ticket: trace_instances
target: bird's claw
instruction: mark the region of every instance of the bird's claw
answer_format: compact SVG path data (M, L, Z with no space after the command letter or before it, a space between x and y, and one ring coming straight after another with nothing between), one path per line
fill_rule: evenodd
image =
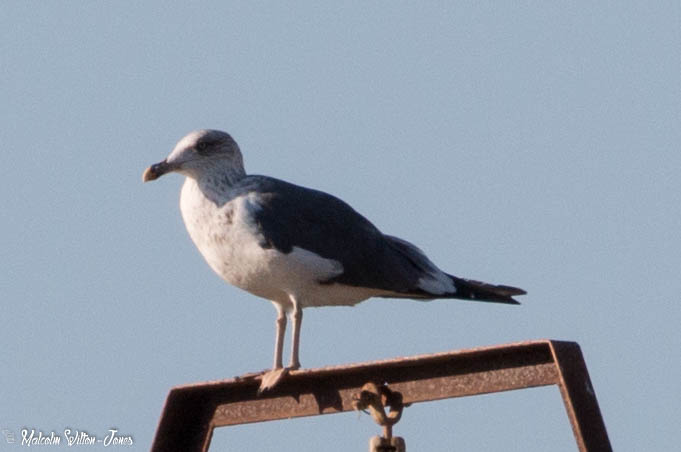
M283 378L289 372L290 368L280 368L276 369L273 369L263 374L262 377L260 386L257 392L259 396L260 395L269 390L275 387Z

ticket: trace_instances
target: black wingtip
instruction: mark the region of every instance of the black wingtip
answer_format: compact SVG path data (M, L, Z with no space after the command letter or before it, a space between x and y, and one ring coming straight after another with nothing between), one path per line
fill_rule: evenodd
M466 298L467 300L476 301L488 302L505 304L514 305L521 305L521 303L515 299L510 297L502 297L484 296L476 297Z
M473 301L491 302L515 305L520 305L521 303L514 299L513 296L525 295L527 292L524 290L516 287L503 285L495 285L478 281L460 278L452 276L457 288L457 295L461 298Z
M493 287L496 287L499 291L500 293L503 292L511 296L524 295L528 293L524 290L516 287L501 285L497 285Z

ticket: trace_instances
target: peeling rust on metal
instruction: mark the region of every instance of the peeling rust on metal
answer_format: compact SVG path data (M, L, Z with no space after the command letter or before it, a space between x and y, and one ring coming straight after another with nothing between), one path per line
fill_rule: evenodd
M259 379L257 373L226 380L173 387L167 398L152 447L153 452L176 450L193 451L207 451L214 427L343 412L353 410L353 398L367 382L384 385L401 394L405 405L421 402L549 385L559 386L580 451L607 451L611 448L598 405L579 346L572 342L540 340L364 363L293 371L276 387L263 396L258 396Z

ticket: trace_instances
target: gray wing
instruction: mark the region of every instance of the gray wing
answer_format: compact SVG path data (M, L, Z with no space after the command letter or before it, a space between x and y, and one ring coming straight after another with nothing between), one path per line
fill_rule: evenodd
M419 280L440 271L417 247L404 240L383 234L368 220L343 201L329 194L264 176L249 176L246 189L257 194L259 207L253 215L263 237L261 244L264 248L274 248L283 253L290 253L295 246L315 253L325 258L336 260L342 264L344 273L319 283L324 284L338 283L352 286L385 290L388 296L429 299L438 298L457 298L471 300L518 304L511 296L524 294L524 290L509 286L499 286L447 275L454 283L456 291L449 293L429 293L419 286Z
M255 220L263 236L262 247L274 248L283 253L288 253L297 247L313 252L325 258L336 260L343 265L343 273L331 279L319 283L339 283L354 286L372 288L407 294L415 291L421 271L415 263L402 253L396 251L392 239L384 235L368 220L343 201L327 193L302 187L276 179L260 176L250 176L255 179L248 190L258 192L257 200L260 208L254 212Z

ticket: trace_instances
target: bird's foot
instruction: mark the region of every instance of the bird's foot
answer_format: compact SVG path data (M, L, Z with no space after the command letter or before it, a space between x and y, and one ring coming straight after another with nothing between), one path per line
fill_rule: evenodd
M289 372L290 368L277 368L264 373L262 377L260 386L258 390L258 396L269 390L275 387L283 378Z

